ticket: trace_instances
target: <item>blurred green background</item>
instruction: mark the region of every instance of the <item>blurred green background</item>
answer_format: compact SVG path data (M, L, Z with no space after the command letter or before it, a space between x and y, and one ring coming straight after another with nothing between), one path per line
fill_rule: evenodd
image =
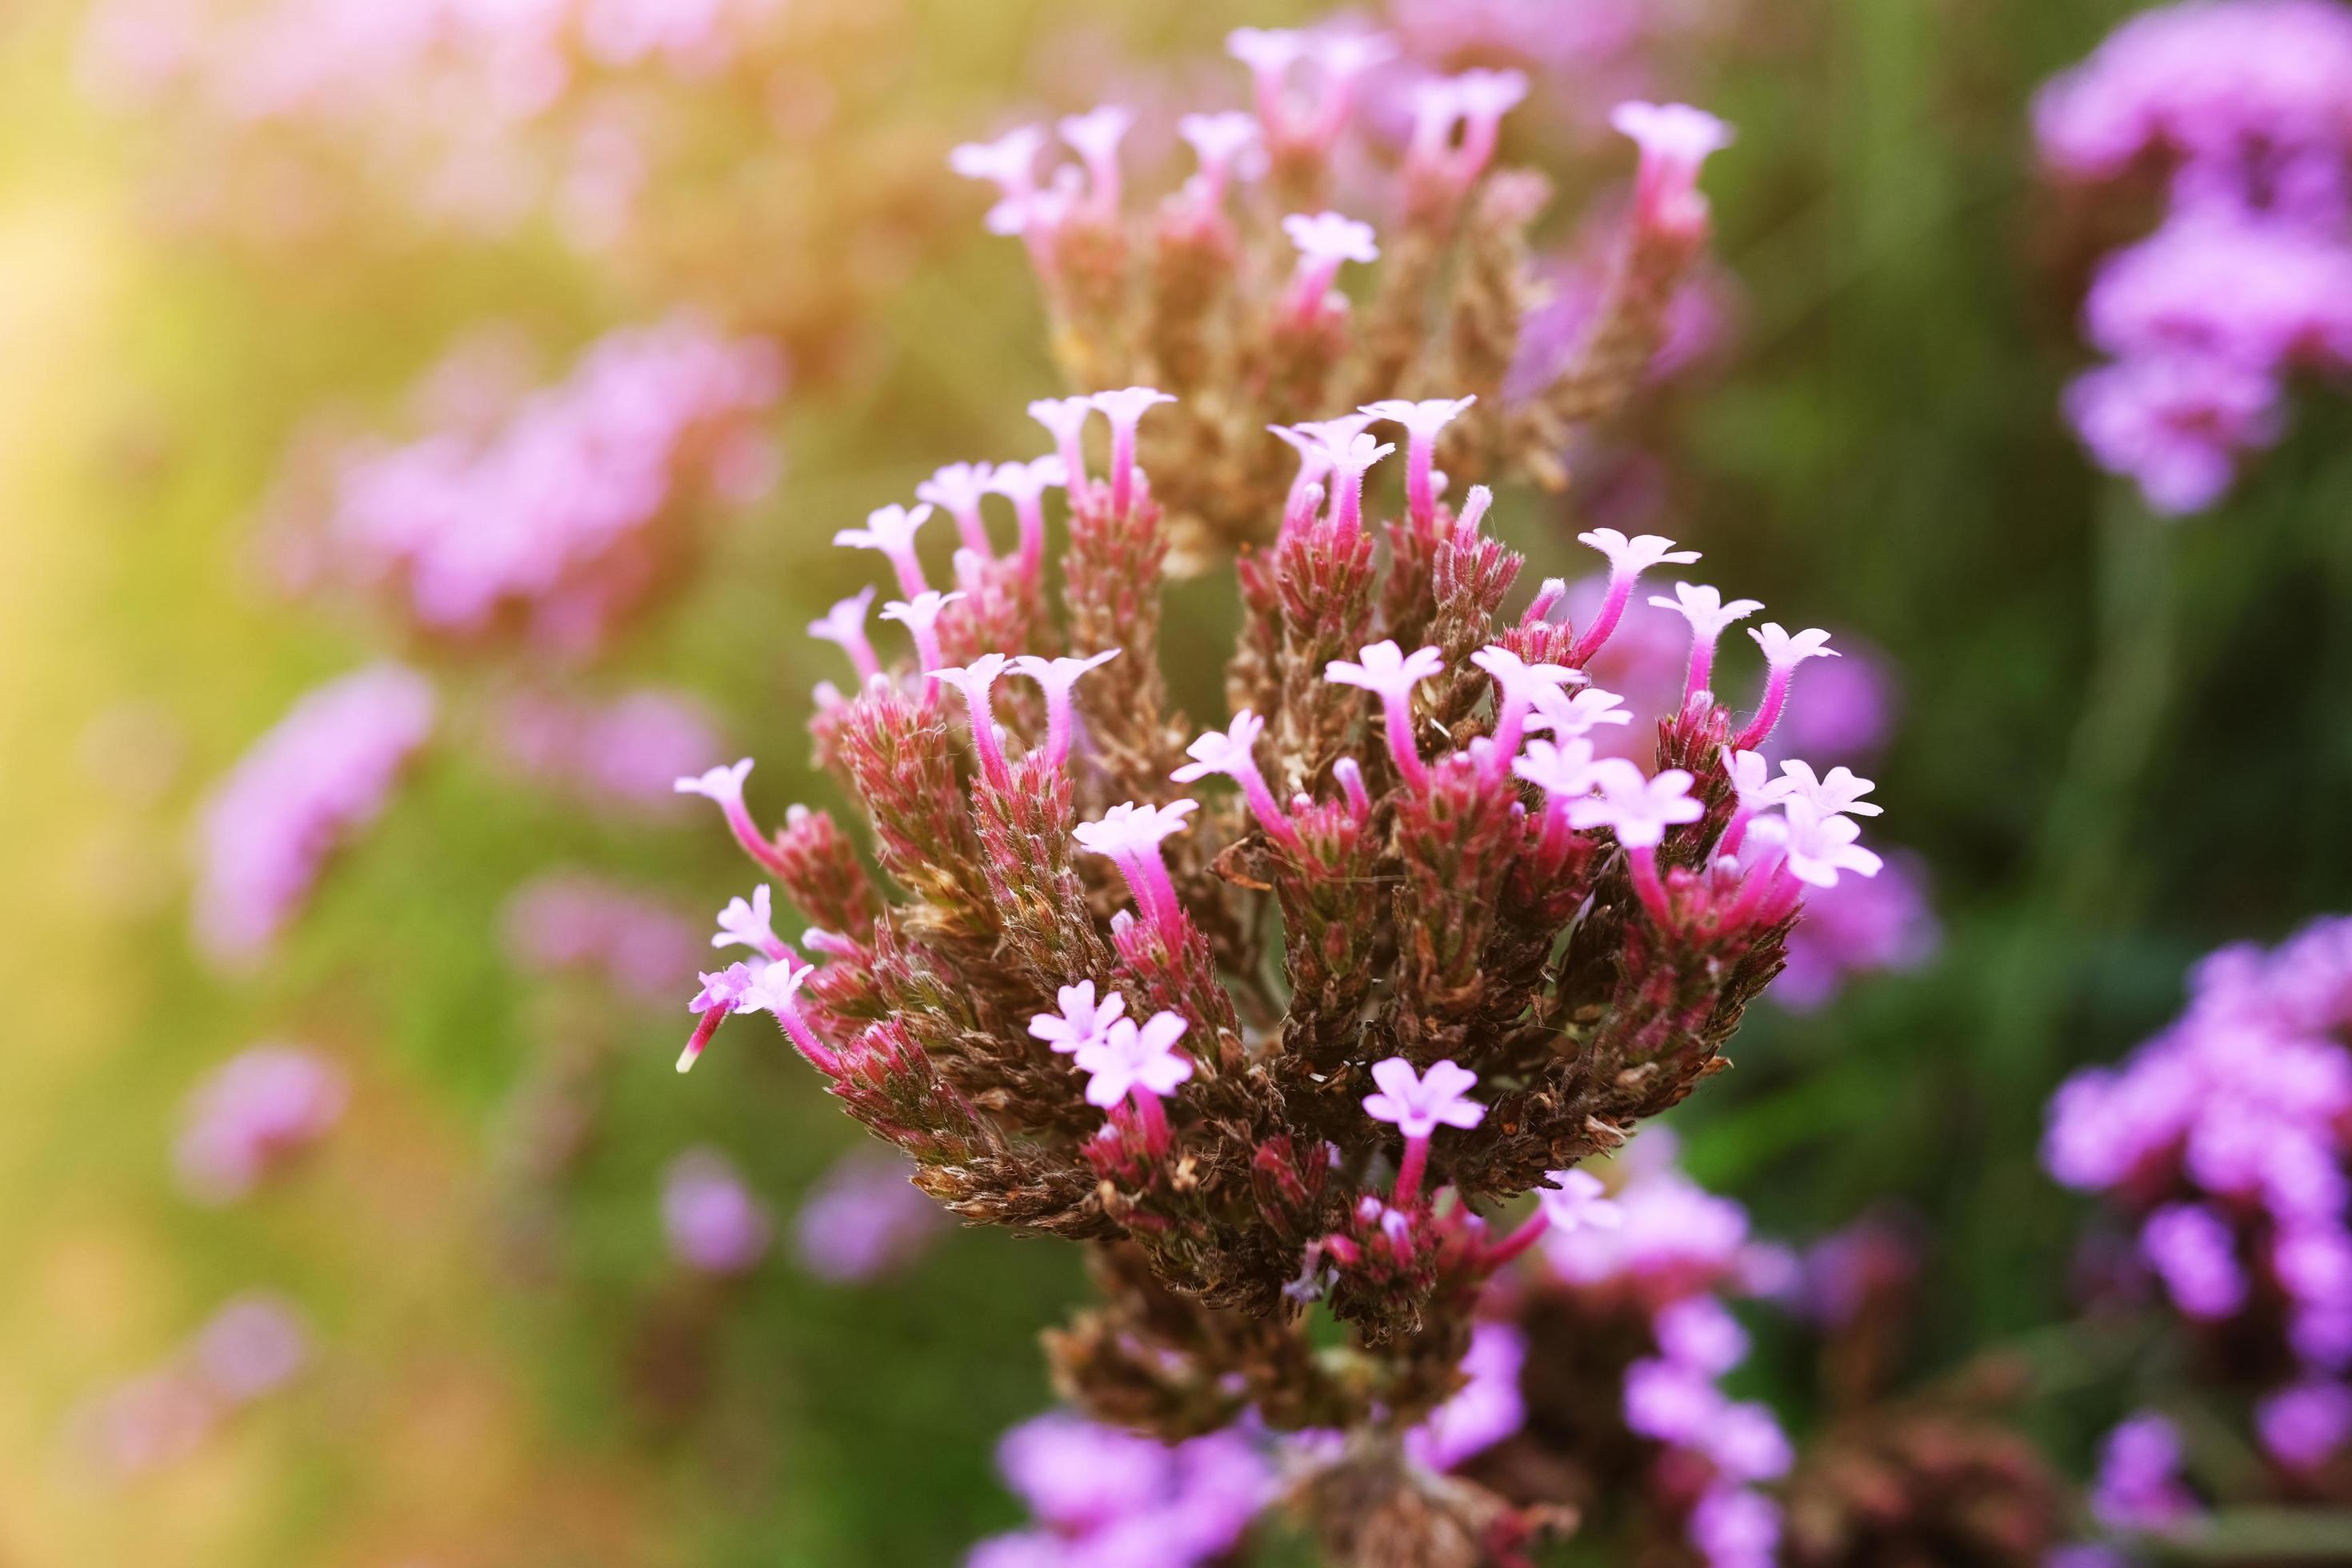
M226 983L195 962L184 934L188 820L203 791L304 689L382 650L365 631L265 592L249 550L255 514L302 418L331 404L379 413L470 323L510 320L556 354L660 305L537 233L489 246L387 230L293 263L155 227L141 181L160 128L101 114L75 88L71 6L0 7L0 1563L927 1564L1015 1517L990 1473L994 1435L1049 1400L1032 1336L1083 1293L1072 1249L957 1233L896 1281L833 1288L777 1257L727 1303L693 1406L648 1397L648 1338L686 1289L661 1249L658 1172L688 1143L726 1148L782 1215L855 1134L778 1053L722 1047L688 1080L670 1070L684 1016L516 975L498 939L502 900L533 871L579 864L711 908L745 879L710 822L615 826L527 791L457 745L436 752L256 978ZM2032 174L2027 99L2130 7L2036 0L1753 0L1665 68L1674 88L1740 127L1709 177L1743 321L1726 363L1657 410L1674 471L1672 533L1707 552L1711 579L1883 644L1904 675L1905 721L1878 773L1885 836L1927 858L1948 940L1926 970L1861 984L1820 1015L1756 1014L1725 1077L1679 1116L1694 1171L1749 1204L1766 1232L1803 1239L1890 1195L1917 1207L1935 1237L1926 1365L2020 1335L2051 1355L2079 1212L2035 1163L2042 1101L2070 1067L2114 1058L2168 1016L2197 953L2352 904L2352 403L2312 394L2283 447L2213 515L2160 525L2091 469L2056 416L2082 269ZM982 237L973 195L943 174L891 241L900 267L781 416L787 478L758 511L717 531L705 569L628 640L602 679L671 681L711 701L756 775L761 813L831 793L805 766L806 691L836 663L801 626L867 574L829 536L950 459L1029 450L1023 403L1054 389L1018 246ZM1025 102L1082 107L1057 59L1196 59L1232 102L1241 79L1213 60L1229 26L1297 19L1296 5L905 2L877 42L867 121L844 130L837 177L860 177L858 144L900 135L928 161ZM314 1374L165 1474L110 1489L79 1470L59 1435L77 1400L162 1354L227 1294L258 1282L299 1302L320 1344ZM310 1168L260 1201L203 1211L172 1189L167 1155L182 1097L211 1064L265 1037L313 1042L355 1074L355 1110ZM508 1152L549 1061L597 1059L595 1137L545 1212L519 1217ZM1578 570L1575 502L1522 494L1498 509L1538 573ZM94 720L138 713L161 761L137 780L90 742ZM1178 590L1179 648L1222 637L1230 587L1218 578ZM2040 1419L2070 1460L2091 1426L2059 1407ZM791 244L739 261L789 279Z

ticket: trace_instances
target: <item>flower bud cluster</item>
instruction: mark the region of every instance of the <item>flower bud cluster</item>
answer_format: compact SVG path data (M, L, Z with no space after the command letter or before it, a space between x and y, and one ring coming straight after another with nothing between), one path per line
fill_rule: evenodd
M1577 1162L1612 1149L1717 1070L1745 1006L1770 983L1806 893L1879 866L1856 841L1870 782L1790 761L1775 777L1757 752L1826 634L1756 628L1769 673L1756 710L1733 713L1710 685L1722 631L1761 607L1686 582L1659 598L1691 626L1685 681L1652 725L1651 769L1593 744L1637 718L1585 676L1647 572L1698 559L1656 536L1584 535L1611 567L1609 595L1587 626L1553 619L1559 594L1504 615L1523 559L1482 531L1492 497L1475 488L1456 513L1407 454L1402 515L1384 520L1358 487L1308 484L1240 575L1244 624L1228 676L1233 716L1204 734L1170 710L1156 640L1167 525L1135 433L1165 395L1139 387L1037 410L1073 451L1059 617L1049 614L1028 541L971 504L949 593L931 587L915 535L971 477L943 473L914 510L886 506L840 542L883 554L903 596L885 608L916 654L886 658L866 633L866 594L818 623L858 673L855 694L827 693L813 724L819 757L864 809L884 879L871 878L829 816L797 807L772 837L744 799L750 759L677 784L712 800L768 881L720 915L719 938L746 958L704 975L686 1068L735 1012L768 1013L854 1117L914 1158L916 1184L966 1218L1090 1241L1106 1302L1049 1342L1063 1390L1092 1416L1183 1438L1255 1414L1273 1428L1349 1433L1339 1468L1360 1479L1356 1436L1408 1431L1454 1392L1481 1289L1547 1234L1600 1229L1615 1215ZM1349 444L1359 479L1391 449L1352 450L1383 419L1423 448L1460 402L1372 406ZM1092 413L1110 424L1110 471L1090 475L1075 439ZM1301 1317L1310 1304L1349 1327L1345 1354L1316 1351ZM1535 1213L1507 1227L1496 1210L1532 1193ZM787 900L814 929L777 930Z
M1270 540L1288 476L1258 433L1405 390L1423 398L1449 392L1462 404L1438 453L1455 479L1523 472L1557 483L1566 429L1614 409L1636 388L1668 328L1668 310L1708 235L1707 204L1696 186L1702 162L1731 139L1721 121L1685 105L1622 104L1614 123L1642 149L1635 193L1605 296L1549 380L1505 398L1525 328L1541 302L1529 265L1528 232L1549 198L1541 175L1496 166L1503 120L1528 90L1521 71L1475 68L1412 83L1402 153L1385 149L1359 125L1365 79L1396 52L1387 37L1336 24L1306 30L1237 28L1227 44L1252 79L1251 109L1186 114L1177 127L1198 160L1197 173L1152 205L1129 198L1119 157L1135 116L1117 104L955 149L952 168L995 189L988 227L1024 241L1052 314L1052 343L1069 382L1079 388L1147 382L1181 399L1147 437L1146 463L1157 477L1178 564L1201 564L1234 544ZM1302 484L1330 479L1336 492L1360 468L1350 432L1309 433ZM1430 446L1416 444L1415 486L1430 484ZM1369 183L1351 173L1367 163L1385 172Z

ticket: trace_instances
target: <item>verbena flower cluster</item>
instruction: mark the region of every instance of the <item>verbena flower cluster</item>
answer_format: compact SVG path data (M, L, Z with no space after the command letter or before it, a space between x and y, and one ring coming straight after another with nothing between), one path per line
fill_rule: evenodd
M215 790L203 809L196 848L199 867L193 917L197 945L215 963L242 970L259 962L306 900L329 855L376 818L404 766L432 733L439 705L431 683L414 670L389 663L372 666L311 690L248 752Z
M1059 1412L1036 1417L1007 1434L997 1450L1000 1470L1034 1515L1032 1527L983 1541L965 1561L969 1568L1194 1568L1224 1560L1273 1495L1274 1477L1269 1464L1246 1437L1234 1432L1207 1435L1171 1445Z
M2084 64L2044 89L2036 121L2045 161L2068 183L2109 185L2138 174L2165 181L2165 217L2155 234L2102 263L2084 311L2088 338L2114 362L2084 374L2068 392L2069 415L2101 465L2136 479L2154 509L2179 514L2209 508L2230 489L2243 457L2273 442L2284 425L2284 382L2297 372L2336 375L2352 368L2352 9L2331 0L2196 0L2133 18Z
M1672 1141L1654 1131L1616 1160L1610 1196L1599 1177L1575 1171L1589 1193L1574 1226L1556 1225L1526 1267L1507 1277L1487 1305L1524 1339L1527 1361L1519 1384L1526 1411L1509 1441L1489 1452L1471 1473L1507 1498L1574 1509L1580 1534L1625 1560L1683 1560L1685 1551L1715 1568L1746 1568L1778 1562L1781 1509L1766 1489L1786 1477L1795 1458L1789 1440L1766 1405L1727 1396L1718 1382L1747 1358L1749 1338L1726 1305L1785 1271L1784 1256L1756 1243L1740 1205L1703 1189L1674 1167Z
M444 643L520 638L543 655L576 657L596 651L622 621L674 575L709 505L755 500L773 479L776 457L760 425L782 392L782 363L770 344L723 337L688 317L613 333L590 346L563 381L445 425L409 445L363 444L337 457L313 537L297 535L303 573L329 584L372 592L413 634Z
M1033 406L1057 449L1036 463L952 468L838 539L885 557L899 596L882 608L915 654L887 662L869 635L870 589L811 628L845 651L856 689L820 693L816 755L864 808L886 887L827 814L796 806L771 835L745 800L751 759L677 782L719 805L737 842L814 926L793 942L777 930L771 883L726 907L716 939L747 958L704 976L683 1071L734 1013L768 1013L855 1118L914 1157L917 1184L967 1218L1089 1241L1106 1300L1048 1342L1059 1385L1090 1416L1180 1439L1240 1422L1345 1435L1311 1485L1317 1516L1344 1552L1464 1563L1521 1526L1493 1495L1417 1466L1402 1439L1454 1392L1486 1283L1554 1226L1597 1223L1580 1159L1612 1149L1717 1070L1744 1007L1769 984L1807 892L1879 869L1854 818L1877 814L1867 779L1761 756L1803 663L1833 655L1824 632L1751 627L1768 669L1752 710L1717 697L1719 639L1763 606L1685 580L1650 596L1686 624L1683 679L1651 723L1652 769L1597 746L1637 716L1587 675L1649 573L1698 560L1663 537L1586 532L1611 574L1597 613L1571 625L1557 578L1506 613L1523 559L1486 533L1486 489L1451 500L1433 458L1471 397L1370 403L1354 417L1278 432L1302 459L1237 565L1244 624L1225 677L1232 718L1202 734L1171 710L1159 657L1160 585L1172 542L1162 473L1186 475L1182 445L1150 447L1143 427L1185 405L1137 385ZM1706 231L1692 149L1721 144L1718 127L1647 151L1635 230L1670 229L1686 252ZM1004 196L1056 279L1083 229L1021 175ZM1373 426L1403 433L1402 509L1385 521L1367 508L1366 477L1396 450ZM1069 497L1058 617L1047 610L1044 490ZM935 587L918 543L937 506L956 528L952 587ZM1342 342L1359 338L1328 306L1328 273L1282 293ZM1349 1329L1345 1351L1317 1350L1302 1313L1311 1304ZM1084 437L1097 416L1108 428L1108 464L1090 469ZM1114 165L1097 155L1079 194L1114 189ZM1534 1193L1536 1212L1509 1228L1491 1211ZM1712 127L1696 110L1665 109L1641 122ZM1012 500L1009 548L982 498ZM1275 91L1260 115L1303 111Z
M2311 1485L2352 1438L2352 918L2319 921L2272 952L2245 944L2218 952L2195 970L2184 1015L2119 1068L2090 1069L2069 1081L2053 1100L2044 1155L2051 1172L2069 1186L2101 1193L2136 1227L2138 1258L2180 1320L2197 1378L2254 1398L2254 1432L2270 1460L2290 1482ZM2154 1438L2125 1440L2120 1474L2154 1474Z
M1307 31L1237 28L1228 48L1251 75L1252 108L1185 114L1176 127L1198 160L1196 174L1151 205L1129 200L1119 153L1135 115L1116 103L956 149L955 170L996 187L988 226L1023 241L1046 297L1054 353L1074 387L1146 384L1173 395L1178 402L1140 437L1180 568L1207 563L1232 544L1272 541L1290 481L1283 453L1261 434L1384 398L1446 399L1454 416L1419 415L1444 432L1437 457L1456 480L1524 472L1557 484L1568 429L1619 405L1639 384L1668 328L1668 307L1704 246L1708 209L1694 187L1700 163L1730 139L1720 121L1682 106L1624 103L1613 122L1643 149L1640 174L1604 296L1546 378L1507 388L1528 320L1541 301L1528 261L1528 230L1550 198L1541 174L1494 168L1504 118L1528 91L1522 72L1480 68L1413 81L1401 156L1361 132L1364 83L1396 50L1388 37L1336 25ZM1344 491L1362 471L1360 416L1335 424L1328 457L1312 430L1288 437L1314 479ZM1426 484L1432 453L1423 452L1413 483ZM1374 182L1356 171L1366 164L1388 171Z

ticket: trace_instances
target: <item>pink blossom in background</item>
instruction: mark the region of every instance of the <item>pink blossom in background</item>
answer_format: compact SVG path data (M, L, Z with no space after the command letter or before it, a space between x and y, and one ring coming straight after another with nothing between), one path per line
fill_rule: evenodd
M664 1234L674 1258L698 1272L719 1276L742 1275L756 1267L768 1252L773 1230L765 1210L729 1160L713 1150L698 1148L677 1156L665 1173L660 1201Z
M1648 1128L1614 1163L1624 1178L1613 1195L1622 1219L1616 1228L1585 1228L1547 1236L1540 1253L1549 1270L1560 1282L1579 1288L1619 1288L1656 1307L1741 1280L1752 1249L1747 1212L1735 1199L1710 1193L1673 1165L1678 1146L1669 1131Z
M80 37L79 76L86 90L110 108L180 115L183 132L240 152L281 146L335 148L371 174L370 190L405 201L424 217L492 235L512 231L563 181L531 135L568 108L592 118L603 92L628 73L659 72L682 84L696 84L763 48L788 11L783 0L540 0L491 4L475 0L101 0L90 8ZM311 172L286 158L270 167L299 178ZM322 203L333 193L311 188L302 193Z
M1040 1415L1007 1433L998 1450L999 1467L1010 1487L1027 1502L1037 1522L1030 1529L982 1541L964 1560L967 1568L1196 1568L1233 1550L1273 1493L1271 1469L1248 1439L1231 1430L1171 1445L1058 1412Z
M1779 1005L1794 1012L1808 1012L1830 1003L1851 980L1874 973L1898 973L1923 965L1941 944L1941 928L1927 900L1925 864L1917 857L1894 852L1877 877L1841 879L1836 887L1820 889L1808 902L1806 916L1792 932L1787 946L1787 966L1769 995Z
M2078 1072L2053 1096L2042 1156L2062 1184L2101 1194L2137 1227L2139 1255L2187 1331L2263 1336L2310 1381L2339 1377L2352 1363L2352 918L2319 920L2271 952L2245 944L2218 951L2191 972L2189 1002L2179 1019L2119 1065Z
M1549 294L1549 301L1523 318L1517 351L1504 385L1505 399L1516 403L1537 396L1566 373L1599 310L1609 275L1610 257L1597 249L1575 249L1557 255L1538 265L1538 281ZM1654 357L1649 372L1652 381L1666 381L1696 369L1725 353L1736 331L1741 301L1735 280L1720 268L1696 269L1675 293L1668 310L1666 339ZM1597 247L1621 225L1613 220L1594 225L1588 244Z
M388 662L372 666L313 689L254 745L211 795L202 811L197 843L199 868L193 910L195 941L207 956L222 967L244 969L257 963L307 900L327 858L380 815L402 770L432 732L437 711L436 695L423 675Z
M1800 677L1803 700L1791 703L1761 751L1775 760L1793 756L1810 759L1823 766L1862 766L1876 759L1892 741L1905 704L1901 677L1891 657L1882 647L1851 630L1836 629L1833 639L1841 658L1808 662Z
M2183 1451L2179 1431L2170 1419L2145 1410L2122 1422L2104 1441L2089 1502L2094 1516L2110 1529L2130 1531L2160 1530L2184 1522L2198 1511L2198 1504L2182 1481Z
M499 704L490 740L503 759L535 784L564 791L593 805L659 816L677 815L683 804L671 785L677 776L701 773L719 761L724 745L712 715L691 696L657 688L638 688L602 702L542 690L520 692Z
M384 591L424 632L464 640L514 629L542 652L576 657L594 650L659 584L679 542L674 536L701 503L753 500L773 481L775 453L761 425L782 391L782 365L772 347L754 340L730 340L684 315L648 328L616 331L589 347L566 380L521 398L490 428L444 428L405 446L360 445L341 456L316 552L340 580Z
M1488 1321L1474 1325L1470 1346L1460 1365L1469 1381L1404 1436L1405 1449L1413 1461L1434 1470L1452 1469L1518 1431L1525 1419L1525 1406L1519 1390L1519 1379L1528 1349L1520 1331L1505 1322Z
M299 1374L310 1358L310 1335L299 1314L283 1299L266 1292L250 1292L225 1304L198 1331L191 1344L191 1358L199 1376L226 1404L244 1405L279 1390Z
M818 1278L838 1283L870 1281L908 1267L952 1223L947 1211L911 1184L912 1164L902 1156L861 1147L838 1159L803 1202L793 1226L794 1252L803 1267Z
M264 1045L247 1049L214 1071L188 1097L173 1156L181 1184L190 1194L208 1203L225 1203L247 1195L269 1173L325 1136L338 1123L349 1102L349 1083L343 1069L320 1053L299 1047Z
M2276 441L2285 426L2285 380L2299 370L2334 377L2352 366L2352 8L2326 0L2195 0L2144 14L2120 26L2085 63L2045 87L2035 109L2042 160L2062 182L2089 188L2152 163L2169 176L2168 207L2152 237L2104 260L2084 310L2086 337L2112 360L2078 378L2067 394L2067 414L2100 466L2136 479L2151 509L2178 515L2214 506L2235 482L2242 458Z
M252 1290L225 1302L183 1347L159 1365L125 1379L87 1400L68 1418L68 1440L89 1463L114 1480L129 1481L162 1469L193 1454L236 1411L281 1391L299 1375L312 1358L310 1332L293 1305L273 1293Z
M533 879L510 894L502 919L508 952L518 967L540 974L569 973L593 974L634 998L660 1003L693 975L706 951L699 924L653 898L585 873L556 870Z

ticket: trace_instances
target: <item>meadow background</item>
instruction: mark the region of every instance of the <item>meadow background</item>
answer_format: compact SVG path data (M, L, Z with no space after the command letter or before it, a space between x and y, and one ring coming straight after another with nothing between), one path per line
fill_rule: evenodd
M1083 1292L1075 1251L959 1232L895 1280L831 1287L779 1256L734 1289L684 1363L664 1331L702 1306L661 1245L657 1173L689 1143L724 1147L781 1215L857 1133L781 1053L723 1047L686 1080L670 1070L685 1015L516 974L498 934L502 901L533 872L584 865L710 908L744 879L712 822L619 826L523 788L457 744L437 749L257 976L225 981L188 944L186 838L201 794L302 689L382 650L372 631L269 593L250 548L258 508L302 419L326 405L381 411L469 323L512 321L554 356L659 306L533 230L491 245L371 230L289 259L158 227L147 179L161 127L102 112L76 85L76 7L0 0L0 1563L937 1563L1017 1513L991 1474L994 1436L1050 1400L1032 1339ZM1676 1117L1692 1171L1793 1241L1896 1202L1932 1237L1923 1370L2006 1342L2035 1358L2034 1429L2072 1468L2119 1406L2114 1348L2067 1326L2067 1265L2084 1211L2036 1163L2042 1102L2070 1068L2117 1057L2177 1008L2184 965L2225 940L2275 939L2352 893L2352 401L2305 395L2292 437L2214 513L2164 524L2091 468L2057 416L2087 251L2034 179L2028 99L2131 7L2066 0L1756 0L1664 74L1741 132L1708 174L1739 322L1720 363L1662 398L1675 534L1779 611L1866 635L1901 671L1905 710L1877 771L1885 836L1925 858L1945 940L1924 969L1860 983L1819 1014L1753 1014L1731 1074ZM880 6L853 138L909 170L903 201L737 258L785 286L810 256L856 257L871 279L775 421L786 470L772 498L715 533L700 571L599 670L600 680L661 679L701 695L758 772L762 814L832 793L806 764L807 690L837 662L800 628L866 574L829 537L950 459L1028 450L1023 403L1055 390L1019 247L980 234L981 200L939 161L1021 103L1084 108L1104 59L1196 59L1232 102L1241 77L1214 59L1227 27L1306 16L1295 5L896 2ZM163 1353L226 1296L262 1284L299 1303L319 1346L310 1375L166 1472L120 1486L92 1475L61 1436L78 1401ZM264 1200L211 1211L177 1194L167 1158L183 1096L211 1064L264 1037L314 1043L353 1073L353 1112L313 1163ZM561 1184L521 1183L536 1089L575 1068L593 1079L594 1135ZM1230 626L1229 586L1215 577L1177 591L1179 696L1214 710L1198 658ZM1524 493L1497 509L1537 574L1578 569L1575 501Z

